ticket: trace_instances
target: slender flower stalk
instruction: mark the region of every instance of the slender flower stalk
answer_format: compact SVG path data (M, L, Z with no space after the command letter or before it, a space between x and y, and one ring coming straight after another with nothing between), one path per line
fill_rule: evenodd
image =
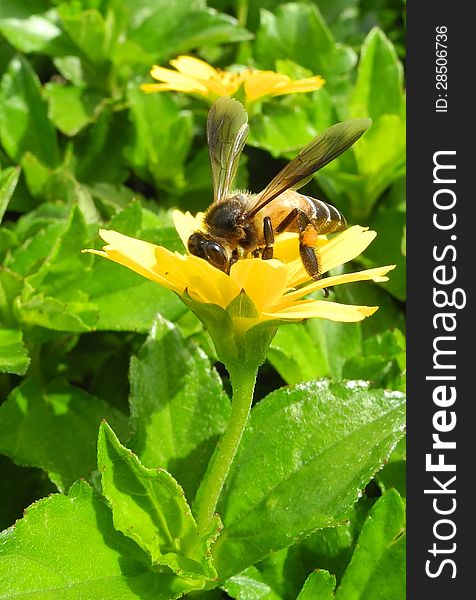
M229 372L233 390L231 409L231 413L227 428L219 444L208 470L206 477L197 497L197 503L199 507L197 517L197 524L200 532L205 534L214 516L220 495L238 449L250 413L258 367L255 369L241 368L237 365Z

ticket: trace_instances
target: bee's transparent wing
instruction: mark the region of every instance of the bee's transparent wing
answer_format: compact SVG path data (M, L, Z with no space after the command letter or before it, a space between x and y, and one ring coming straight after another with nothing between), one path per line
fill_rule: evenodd
M228 195L238 166L239 158L247 139L249 130L247 113L240 101L227 97L221 97L214 103L209 112L207 122L207 137L212 173L215 202L222 199Z
M371 119L354 119L336 124L327 129L302 149L295 159L288 163L258 196L255 205L250 212L250 216L254 215L266 205L289 188L297 189L309 181L312 174L329 163L346 150L359 139L371 124Z

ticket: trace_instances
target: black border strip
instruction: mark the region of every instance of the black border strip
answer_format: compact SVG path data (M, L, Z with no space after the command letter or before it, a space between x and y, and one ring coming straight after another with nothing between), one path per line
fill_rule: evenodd
M407 599L430 598L434 600L453 598L468 598L474 596L474 548L471 543L476 537L473 492L476 433L474 377L475 337L473 279L476 235L473 231L476 188L476 152L473 148L475 99L471 91L476 70L474 65L476 32L469 10L471 3L414 0L407 5L407 92L408 96L407 155L407 235L408 447L408 487ZM447 28L447 56L438 65L447 67L447 89L437 89L437 28ZM449 445L442 449L432 448L435 433ZM430 465L442 460L448 469L455 464L456 471L444 471ZM437 170L434 177L435 160L457 168ZM451 208L439 208L435 205L451 204L453 198L456 204ZM454 222L454 226L448 229L438 228L434 220L444 227ZM445 304L445 291L448 298L448 305L438 308L434 303ZM427 453L431 455L429 469L426 463ZM442 312L452 316L434 317ZM452 300L462 308L449 305ZM443 349L452 353L434 353ZM434 297L436 289L444 292Z

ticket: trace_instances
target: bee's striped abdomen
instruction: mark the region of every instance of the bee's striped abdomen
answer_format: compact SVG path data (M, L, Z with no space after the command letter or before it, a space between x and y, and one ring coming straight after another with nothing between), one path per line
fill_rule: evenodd
M346 220L343 214L335 207L323 201L307 196L303 195L312 207L313 211L313 215L308 215L318 234L325 234L332 233L344 230L347 226Z

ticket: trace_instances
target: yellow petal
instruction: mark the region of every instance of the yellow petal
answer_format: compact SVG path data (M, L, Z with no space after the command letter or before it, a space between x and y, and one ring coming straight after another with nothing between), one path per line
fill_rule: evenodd
M205 82L210 94L213 94L217 97L224 96L229 96L233 95L237 91L241 84L238 78L234 78L224 77L218 76L220 77L209 79Z
M127 236L111 230L100 230L99 234L108 245L104 248L107 258L125 266L138 273L160 284L181 294L189 285L189 281L183 267L184 261L188 258L177 253L173 253L163 247ZM195 296L202 297L198 291Z
M288 268L289 276L289 287L295 287L303 283L307 282L310 278L304 267L299 251L299 235L295 233L286 232L279 235L274 244L274 257L286 263ZM330 241L324 236L318 236L316 248L319 255L320 250Z
M171 89L178 91L205 94L207 93L207 86L202 83L197 79L183 75L173 70L154 65L150 72L151 76L158 81L163 82L171 86Z
M232 266L230 276L236 283L240 289L244 289L247 295L251 298L259 312L264 310L279 300L288 286L288 274L286 265L276 260L262 260L253 258L240 260Z
M192 255L185 256L179 254L180 260L180 272L176 273L184 283L191 297L201 302L215 304L225 307L239 294L240 289L230 277L204 260ZM172 271L169 271L168 277L172 276Z
M178 289L174 282L167 280L156 268L157 263L156 256L156 251L158 247L152 244L126 236L113 231L104 230L100 230L100 235L108 244L103 251L91 250L85 251L102 256L127 267L141 275L175 291Z
M288 293L283 297L283 301L297 300L310 293L317 290L345 283L367 280L371 280L375 282L383 282L388 281L388 277L385 276L387 272L394 269L396 265L389 265L361 271L329 277L323 278L317 281L313 281L297 290Z
M323 318L335 321L346 322L352 322L359 321L373 314L379 307L373 307L349 305L326 301L310 300L312 301L304 301L277 312L267 312L262 314L262 316L272 319L276 318L288 320L300 320L310 318Z
M185 248L188 250L188 240L192 234L197 231L202 230L203 226L204 213L200 212L195 215L195 218L188 210L185 214L178 210L174 210L172 213L172 217L175 228L180 237Z
M309 92L314 91L320 88L324 85L324 79L319 76L308 78L300 80L290 81L286 83L280 84L276 86L272 94L274 96L293 93L298 93Z
M276 86L280 84L284 84L291 80L286 76L275 72L269 71L252 70L244 72L244 81L243 85L246 96L248 102L252 102L262 97L272 94Z
M284 74L278 73L272 71L250 70L244 76L244 88L246 96L248 102L252 102L264 96L274 96L292 93L296 93L313 91L322 87L324 80L319 76L294 81Z
M125 256L142 265L143 268L153 272L157 262L156 257L156 250L158 246L148 242L127 236L118 232L111 230L99 229L99 236L109 245L103 249L107 253L114 251L121 252Z
M146 93L152 93L166 91L175 91L175 88L172 87L168 84L162 83L144 83L146 84L141 84L140 87L141 91L145 92Z
M360 255L368 246L376 236L376 232L360 226L353 226L332 238L326 244L319 248L319 257L323 274L340 265L344 264Z
M224 273L215 268L206 261L194 256L185 256L177 253L173 253L162 247L109 230L100 230L100 235L108 244L104 249L104 253L109 259L119 263L144 276L182 295L186 288L193 299L206 303L211 303L226 306L241 291L232 280Z
M274 257L286 263L288 263L299 258L299 234L292 232L285 232L280 234L276 237L273 250Z
M170 61L170 64L179 72L191 78L208 79L217 76L218 73L216 69L204 61L194 57L182 55Z

